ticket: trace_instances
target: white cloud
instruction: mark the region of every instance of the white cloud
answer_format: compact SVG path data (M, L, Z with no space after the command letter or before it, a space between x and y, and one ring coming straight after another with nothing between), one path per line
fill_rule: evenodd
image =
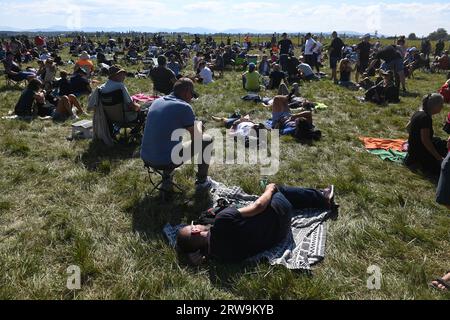
M344 30L364 32L372 32L376 29L383 34L407 34L411 31L424 36L440 27L446 27L450 18L450 2L440 3L436 2L426 3L413 2L407 3L378 2L373 4L336 3L335 5L321 2L307 2L303 1L287 4L282 1L274 2L243 1L239 2L232 0L195 1L131 0L114 1L110 0L51 0L11 2L0 0L2 8L0 15L1 24L9 24L18 28L29 28L64 24L68 17L68 9L75 5L80 8L82 24L86 26L136 26L149 26L165 28L194 27L202 27L216 29L245 28L265 30L308 31L321 31ZM21 19L25 14L33 19ZM26 22L28 25L19 25Z

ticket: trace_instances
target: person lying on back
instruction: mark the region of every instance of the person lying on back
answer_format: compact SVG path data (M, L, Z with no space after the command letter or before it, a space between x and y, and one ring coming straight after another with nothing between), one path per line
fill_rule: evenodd
M324 190L319 190L287 187L270 184L260 198L252 204L239 210L233 207L229 207L218 213L212 226L190 225L178 230L176 246L179 253L187 256L191 264L198 265L206 261L208 257L227 263L237 263L264 251L273 248L285 238L290 230L292 214L296 210L307 209L315 209L332 210L334 206L334 187L331 186Z

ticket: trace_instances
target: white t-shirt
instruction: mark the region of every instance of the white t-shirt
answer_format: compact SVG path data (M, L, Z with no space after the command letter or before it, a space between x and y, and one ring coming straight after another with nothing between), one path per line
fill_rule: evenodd
M313 50L314 53L319 54L321 53L323 45L318 41L316 41L316 45L317 44L315 48Z
M317 42L313 39L311 38L307 40L305 46L305 55L312 55L313 53L313 48L316 43Z
M211 71L208 67L204 67L200 72L199 74L200 76L203 80L203 84L208 84L212 82L213 82L212 76L212 72Z
M244 137L249 136L250 130L256 125L252 122L240 122L236 127L234 131L233 129L230 133L231 136L239 136Z

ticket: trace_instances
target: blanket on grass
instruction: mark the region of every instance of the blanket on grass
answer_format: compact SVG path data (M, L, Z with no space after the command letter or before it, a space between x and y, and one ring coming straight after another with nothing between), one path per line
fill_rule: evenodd
M300 210L293 213L291 225L291 230L286 239L270 250L261 253L249 259L248 262L258 262L264 260L268 260L271 265L282 265L291 270L311 270L311 267L324 259L325 255L326 233L327 229L326 224L326 220L330 217L330 212L314 209ZM244 207L254 202L259 197L252 195L248 195L239 187L228 187L221 183L217 182L213 182L213 186L211 190L211 197L215 205L220 198L227 199L234 206L238 208ZM168 224L164 227L163 231L171 246L175 247L176 243L176 237L178 230L185 225L181 225L173 226Z
M408 145L407 141L400 139L390 139L372 138L360 137L359 139L364 143L366 150L370 153L379 157L384 161L386 160L397 163L403 163L407 156Z

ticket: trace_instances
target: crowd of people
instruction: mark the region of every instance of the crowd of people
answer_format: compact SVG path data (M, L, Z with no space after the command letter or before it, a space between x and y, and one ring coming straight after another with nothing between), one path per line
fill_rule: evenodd
M437 43L433 61L431 43L423 40L421 48L408 47L406 37L400 37L395 44L382 46L379 41L372 43L369 33L362 37L357 45L347 45L334 31L329 46L321 37L308 33L300 46L300 55L296 56L297 48L285 32L278 40L275 33L269 42L254 44L247 34L243 44L232 42L230 37L218 44L210 35L203 41L197 34L189 44L179 35L172 43L157 33L152 37L140 36L99 41L82 35L65 44L59 37L45 38L37 35L34 39L24 37L1 41L1 53L6 76L11 82L28 82L15 107L14 114L22 118L47 117L57 121L75 119L86 112L80 102L81 97L96 94L116 98L117 91L129 122L137 121L143 124L141 156L146 166L163 171L162 192L172 192L172 178L174 170L194 155L200 158L195 188L199 193L208 189L211 182L208 175L210 156L206 155L214 142L212 138L204 134L202 124L195 121L195 114L190 102L198 96L194 89L195 84L207 86L222 79L224 73L236 69L242 72L242 89L250 93L279 89L279 94L274 97L270 105L272 129L293 127L297 137L300 128L307 129L312 139L320 139L322 133L315 129L311 111L303 109L292 111L294 105L298 106L299 82L322 81L329 76L322 72L325 61L329 60L331 82L352 90L365 90L365 100L379 104L398 103L402 92L406 94L408 78L414 77L414 71L420 69L430 72L449 71L449 57L443 41ZM209 256L228 261L242 260L275 244L286 234L292 208L331 208L334 204L334 190L332 186L322 190L303 189L269 185L266 191L254 205L239 210L230 208L220 213L212 227L190 226L183 228L178 235L178 248L189 255L193 262L200 262ZM433 117L441 113L445 103L450 102L450 77L438 92L424 97L421 109L413 115L408 125L409 149L405 163L408 167L421 169L428 174L439 177L437 202L450 208L450 140L443 140L434 136ZM129 64L143 63L149 69L137 72L152 80L154 96L160 96L145 110L131 98L125 83L130 73L119 65L120 61ZM244 131L245 126L255 129L262 128L261 124L239 115L229 118L213 118L229 128ZM172 141L171 134L178 129L186 129L193 138L177 151L178 162L173 161L173 150L179 141ZM59 54L66 46L75 61L64 61ZM445 278L434 283L436 287L449 289ZM38 67L23 69L22 65L36 60ZM94 79L100 75L106 75L108 79L103 85ZM194 146L195 135L202 137L200 146ZM231 232L236 235L231 242L228 236ZM450 115L447 128L450 135ZM259 50L261 57L252 53Z

